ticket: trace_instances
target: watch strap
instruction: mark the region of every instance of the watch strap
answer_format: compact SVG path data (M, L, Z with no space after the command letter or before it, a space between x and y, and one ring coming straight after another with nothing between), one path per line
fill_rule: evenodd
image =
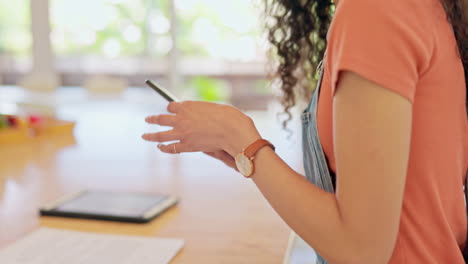
M249 158L253 158L258 151L262 148L266 146L268 146L275 150L275 148L273 144L272 144L268 141L264 139L258 139L247 147L247 148L244 149L244 154Z

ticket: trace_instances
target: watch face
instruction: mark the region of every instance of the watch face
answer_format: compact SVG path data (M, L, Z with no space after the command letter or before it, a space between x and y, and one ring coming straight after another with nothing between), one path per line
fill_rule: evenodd
M252 161L245 155L246 154L240 153L235 158L236 165L238 169L241 173L242 174L247 177L251 176L251 175L253 171L253 165Z

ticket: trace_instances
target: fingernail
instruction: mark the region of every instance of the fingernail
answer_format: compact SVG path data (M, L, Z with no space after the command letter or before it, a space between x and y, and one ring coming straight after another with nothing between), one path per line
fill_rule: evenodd
M156 146L160 149L163 145L164 144L159 144Z
M142 137L143 139L147 139L147 134L143 134Z

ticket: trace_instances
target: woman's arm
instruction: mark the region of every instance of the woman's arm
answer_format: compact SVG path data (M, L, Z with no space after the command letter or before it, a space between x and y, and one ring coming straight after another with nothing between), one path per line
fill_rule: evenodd
M327 193L310 183L302 176L296 173L269 148L264 148L259 151L255 159L255 172L252 179L272 206L291 228L331 263L361 264L366 263L387 263L393 251L398 231L409 152L412 109L411 103L402 97L350 72L342 72L334 101L334 141L338 180L336 194ZM149 117L148 122L172 126L175 130L143 136L148 140L162 142L179 139L177 151L215 151L222 148L232 156L257 139L259 135L252 123L232 109L224 108L214 108L210 105L192 103L185 106L176 103L170 105L169 110L177 115ZM163 145L159 148L166 153L173 153L173 145Z
M293 171L269 148L263 148L257 155L255 160L256 172L252 178L258 187L277 212L291 227L297 233L331 263L387 263L393 252L398 231L409 152L412 109L410 102L398 95L352 73L344 72L341 76L334 102L334 141L338 180L336 195L324 192Z

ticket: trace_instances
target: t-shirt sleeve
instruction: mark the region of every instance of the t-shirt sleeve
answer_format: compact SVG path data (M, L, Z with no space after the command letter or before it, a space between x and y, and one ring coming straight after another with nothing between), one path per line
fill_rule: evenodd
M351 71L383 87L393 91L413 102L419 77L429 68L433 46L433 37L424 18L426 14L418 13L417 3L413 0L340 0L329 32L327 54L330 64L332 87L332 93L336 93L336 87L340 71Z

